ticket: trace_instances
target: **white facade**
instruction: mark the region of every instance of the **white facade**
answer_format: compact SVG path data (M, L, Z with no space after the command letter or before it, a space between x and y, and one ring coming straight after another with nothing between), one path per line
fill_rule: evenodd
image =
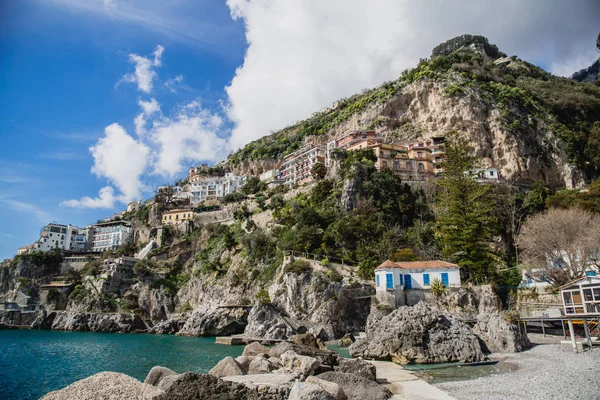
M314 164L318 162L325 164L326 147L322 145L316 145L307 145L295 152L285 157L280 170L281 171L280 178L285 185L291 186L295 184L304 184L309 182L312 180L311 173L311 169Z
M136 202L130 202L127 206L127 212L136 212L142 204L142 200L141 199Z
M42 228L40 232L40 237L37 242L33 244L33 250L37 250L46 252L56 248L66 251L80 252L86 250L88 239L88 230L76 227L76 226L51 223Z
M376 290L392 290L431 289L431 283L437 278L447 287L461 287L460 270L457 265L441 261L407 262L395 262L387 261L375 269Z
M93 234L91 250L94 252L100 252L108 250L115 250L133 236L133 227L132 229L126 221L115 221L113 222L102 223L93 226Z
M274 169L263 172L260 176L260 180L264 182L268 182L273 180L277 180L279 176L279 170L277 169Z
M484 169L477 169L473 171L474 175L476 181L481 182L495 182L499 181L499 177L497 169L493 168L486 168Z
M240 188L246 183L246 176L238 176L233 173L227 173L223 176L203 177L195 179L190 183L186 187L187 192L191 193L190 203L193 205L200 203L207 200L212 200L220 198L235 191Z

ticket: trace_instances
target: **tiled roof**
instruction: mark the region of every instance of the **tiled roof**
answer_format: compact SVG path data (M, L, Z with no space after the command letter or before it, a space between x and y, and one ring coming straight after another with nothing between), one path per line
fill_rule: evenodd
M448 268L459 268L459 266L455 264L439 260L427 261L396 262L394 262L387 260L380 265L376 269L394 268L407 269L425 269Z

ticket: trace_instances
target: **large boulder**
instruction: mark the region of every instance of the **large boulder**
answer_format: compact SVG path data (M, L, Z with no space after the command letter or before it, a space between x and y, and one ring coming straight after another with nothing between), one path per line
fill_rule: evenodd
M371 380L353 374L338 372L327 372L317 376L317 378L327 381L335 383L341 387L348 400L385 400L390 398L393 394L386 388Z
M281 355L281 360L283 365L283 369L287 372L297 373L306 376L313 375L317 370L320 366L320 361L314 357L299 355L292 351L288 351Z
M319 344L316 337L311 333L305 333L303 334L297 334L291 337L291 342L296 344L303 345L316 348L320 348Z
M319 386L329 393L335 400L346 400L347 398L342 388L337 384L333 382L327 381L313 376L309 376L306 380L307 383L314 384Z
M259 392L257 389L253 389L241 384L236 383L219 379L210 375L205 375L188 372L178 376L177 380L171 384L169 388L161 395L157 396L155 400L237 400L241 399L254 400L277 400L277 396L266 391Z
M166 376L177 375L176 372L168 368L160 366L154 366L149 372L144 381L145 384L148 384L153 386L157 386L160 381Z
M247 325L248 311L246 308L212 308L204 309L196 309L181 328L177 335L188 336L226 336L243 333Z
M269 348L257 342L253 342L247 345L246 345L242 353L242 356L249 356L247 357L255 356L259 354L268 354L269 352Z
M400 364L423 363L471 362L484 360L485 356L478 338L466 324L429 307L422 302L412 307L405 306L395 310L379 319L369 320L366 331L366 338L355 342L350 348L350 354L354 357L362 357L370 359L389 360Z
M293 374L281 372L269 374L261 374L237 376L230 376L222 378L221 380L242 384L251 389L260 391L262 393L269 393L278 396L279 399L287 399L292 386L297 381L299 377L297 374Z
M338 356L336 352L328 350L323 350L308 346L285 342L281 342L269 350L268 356L272 357L276 357L280 358L285 353L290 350L296 354L315 358L319 360L322 365L336 366L338 362Z
M485 344L486 350L490 352L511 353L520 352L532 346L526 332L520 324L513 323L507 320L506 316L499 313L491 314L479 314L477 318L477 322L473 328L473 332L479 336Z
M273 364L270 360L265 357L257 356L256 355L248 365L248 374L262 374L269 373L280 368L280 365Z
M148 333L155 334L174 334L178 333L185 324L185 321L174 319L162 321L156 324L152 327L148 329Z
M288 400L335 400L335 398L328 392L320 386L313 384L305 382L299 382L295 383L291 390Z
M346 348L352 345L356 340L352 334L348 333L346 333L339 341L338 345L343 348Z
M294 329L289 324L281 315L280 312L270 305L265 305L260 307L256 306L252 308L248 316L248 323L244 332L245 336L250 337L270 339L287 339L294 334Z
M374 365L359 358L357 359L341 359L339 363L339 372L348 373L354 374L370 380L372 381L376 381L376 368Z
M76 382L63 389L51 392L42 397L43 400L95 400L118 399L147 400L152 400L163 394L164 391L151 385L143 383L131 377L120 373L110 372L102 372Z
M209 375L219 378L227 376L244 375L244 371L240 365L231 357L225 357L214 367L209 371Z

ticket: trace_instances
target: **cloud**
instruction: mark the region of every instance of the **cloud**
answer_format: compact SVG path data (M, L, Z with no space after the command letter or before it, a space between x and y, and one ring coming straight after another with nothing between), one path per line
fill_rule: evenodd
M115 206L115 202L118 200L115 195L113 187L109 186L106 186L100 189L98 197L93 198L86 196L83 197L79 200L68 200L64 201L59 205L74 208L112 208Z
M235 124L231 141L232 147L237 148L251 141L304 118L334 101L398 77L404 69L414 67L420 58L428 57L433 47L449 38L466 33L484 35L510 55L515 54L529 61L551 68L553 72L564 74L567 67L561 67L565 61L584 57L583 61L568 66L577 69L584 66L585 59L596 57L594 42L597 35L600 10L597 0L579 1L576 7L567 2L539 0L525 1L449 1L424 0L417 3L393 0L314 0L264 1L226 0L233 18L242 19L245 24L248 47L243 64L226 90L229 100L228 115Z
M164 117L154 122L154 126L149 133L149 137L157 149L157 157L154 167L154 173L168 177L172 177L188 168L182 164L186 162L195 162L200 160L213 161L218 161L227 154L228 145L226 140L217 134L222 128L223 122L221 117L203 108L198 101L193 101L179 109L175 116L171 118Z
M136 133L141 136L145 133L145 127L147 119L157 112L160 112L160 104L153 98L149 101L144 101L140 99L137 104L141 107L141 112L135 117L134 121Z
M154 69L156 67L160 67L162 63L161 59L165 49L162 45L158 45L152 54L152 58L141 56L135 53L129 54L129 62L135 65L135 69L134 73L124 75L117 85L121 82L136 83L139 90L147 94L151 93L153 86L153 81L157 74Z
M116 6L117 1L115 0L103 0L104 8L107 10L115 8Z
M181 75L179 75L174 78L171 78L167 80L164 84L167 89L173 93L176 93L175 86L183 81L183 76Z
M40 222L46 223L51 220L50 214L40 207L32 203L25 202L9 198L4 197L0 197L0 203L12 210L21 213L35 216Z

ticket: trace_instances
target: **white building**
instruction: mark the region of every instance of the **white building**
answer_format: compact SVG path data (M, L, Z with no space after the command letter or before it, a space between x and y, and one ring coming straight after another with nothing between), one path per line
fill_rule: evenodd
M405 304L405 299L404 292L407 290L425 290L430 289L433 281L438 279L447 287L461 287L460 268L458 265L439 260L431 261L395 262L387 260L375 269L376 291L378 299L394 298L396 305L401 305Z
M246 181L246 176L238 176L233 173L227 173L223 176L216 176L204 177L197 174L186 187L186 191L192 194L190 200L191 205L195 205L204 201L217 199L232 193L243 186Z
M497 182L499 181L499 177L498 172L496 168L480 168L482 169L477 169L472 171L474 175L475 180L478 182Z
M311 170L312 166L316 163L325 163L326 150L326 146L313 144L305 145L305 146L299 150L285 157L282 164L280 178L284 184L290 186L296 184L304 184L312 181Z
M88 232L87 228L79 228L75 226L51 223L42 228L40 232L40 237L37 242L33 244L33 250L37 250L46 252L56 248L66 251L80 252L86 250L88 239Z
M127 212L135 212L139 209L142 204L142 200L141 199L136 202L130 202L127 206Z
M266 183L268 187L272 187L283 183L283 181L280 176L280 171L277 169L274 169L263 172L260 176L261 181Z
M133 236L133 228L130 227L128 222L124 221L113 221L93 225L93 233L91 251L96 252L100 252L108 250L115 250Z

